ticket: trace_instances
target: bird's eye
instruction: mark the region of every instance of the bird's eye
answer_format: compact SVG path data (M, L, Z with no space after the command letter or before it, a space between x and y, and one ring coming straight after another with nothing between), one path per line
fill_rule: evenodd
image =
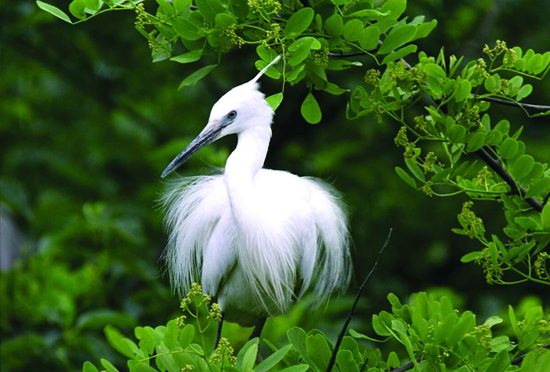
M235 119L237 115L237 112L233 110L234 111L229 112L229 114L227 116L228 119Z

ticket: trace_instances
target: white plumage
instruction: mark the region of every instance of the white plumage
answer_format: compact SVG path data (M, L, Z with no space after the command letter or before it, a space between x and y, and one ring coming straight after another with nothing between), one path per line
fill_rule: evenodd
M274 112L266 102L256 82L265 69L255 79L228 92L214 105L207 125L201 133L169 166L162 176L169 174L200 148L227 134L238 134L238 145L229 157L223 174L185 178L175 182L165 196L164 201L167 208L166 225L170 232L169 241L165 255L173 286L181 294L186 293L194 282L201 283L205 292L217 299L227 320L246 326L254 325L259 319L283 313L306 292L311 291L317 303L324 301L332 292L346 288L350 278L349 238L346 221L339 194L331 187L319 180L301 177L282 171L262 169L271 136L271 125Z

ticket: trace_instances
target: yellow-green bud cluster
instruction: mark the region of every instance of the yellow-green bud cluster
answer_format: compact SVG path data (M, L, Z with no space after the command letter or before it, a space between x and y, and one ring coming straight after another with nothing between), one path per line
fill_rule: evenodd
M434 172L433 168L433 164L434 165L437 163L438 159L437 154L436 156L434 152L428 152L426 156L425 157L424 162L422 165L425 171L428 172Z
M193 365L187 364L189 365L187 365L181 369L181 372L193 372L195 369Z
M142 29L147 25L148 25L152 24L145 10L143 2L139 4L137 4L134 10L135 10L136 16L135 26Z
M220 305L217 303L213 303L210 308L208 317L213 320L216 321L221 321L222 317L222 311Z
M376 87L380 84L380 80L381 74L379 70L374 69L370 69L366 71L366 72L364 80L366 84Z
M238 35L237 35L236 31L237 29L237 25L233 24L226 29L222 31L222 35L228 38L231 44L235 45L241 48L245 43L244 39Z
M428 196L431 197L435 194L432 188L433 184L433 182L432 181L428 181L419 189L423 192Z
M158 31L156 30L152 30L149 34L148 45L150 49L154 52L156 52L158 51L160 47L160 43L158 42L156 38L158 34Z
M181 316L176 318L176 322L179 328L181 329L185 327L185 321L187 317L184 315Z
M470 108L465 109L464 115L465 123L469 128L480 127L482 124L480 114L480 107L475 105Z
M492 179L493 175L491 171L489 170L487 166L484 166L478 173L474 181L475 185L479 186L483 186L487 187L487 184L490 179Z
M492 349L491 343L492 339L492 335L490 329L488 325L483 324L483 325L476 326L472 332L466 334L465 336L475 337L480 345L482 345L489 353Z
M464 203L460 216L464 225L464 232L471 238L480 238L484 237L485 231L483 220L477 216L471 209L473 205L473 202L469 201Z
M219 342L218 346L214 352L211 357L211 361L214 363L219 363L223 361L227 361L231 365L236 365L236 358L234 355L234 349L226 338L222 337Z
M482 266L484 272L486 277L486 282L491 285L495 283L495 281L500 281L503 275L503 271L501 267L491 258L488 247L482 250L482 255L475 260L476 263Z
M416 116L413 120L415 127L416 128L423 131L427 133L428 129L428 123L425 117L423 116Z
M492 60L498 56L504 53L510 53L511 49L508 48L506 43L505 41L497 40L496 43L495 47L491 49L486 43L483 49L483 53L485 54Z
M281 3L277 0L248 0L248 4L250 8L253 12L258 13L263 13L267 15L279 13L282 7Z
M275 39L279 37L282 30L281 26L277 23L273 23L269 26L271 26L271 30L268 30L266 33L266 38L270 40L273 39Z
M476 68L481 74L483 78L489 78L490 76L489 72L487 70L487 65L484 59L483 58L479 58L476 62Z
M326 49L322 49L324 50L319 51L314 54L314 63L319 66L326 67L324 68L328 67L329 59L329 51Z
M550 273L547 267L546 261L550 258L549 253L545 252L541 252L543 253L539 253L535 262L534 265L535 272L538 277L543 280L550 280Z

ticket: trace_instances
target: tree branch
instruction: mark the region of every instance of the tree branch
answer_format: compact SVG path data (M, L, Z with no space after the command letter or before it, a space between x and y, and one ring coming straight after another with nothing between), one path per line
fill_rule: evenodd
M485 148L482 148L478 150L477 149L476 154L490 167L511 187L513 192L520 195L526 202L539 212L542 212L543 207L541 202L537 199L533 197L525 198L527 191L522 187L518 185L510 173L507 172L499 161L493 158Z
M492 97L485 97L483 98L479 98L480 100L484 101L491 102L502 105L514 107L522 107L526 109L531 109L537 111L543 112L550 111L550 106L530 104L526 103L522 103L500 99ZM477 96L475 97L478 98Z
M327 368L326 372L331 372L334 366L337 354L344 336L345 336L350 322L354 315L360 298L363 290L366 285L369 281L374 273L378 265L381 255L385 249L389 244L393 228L390 228L388 235L382 247L378 253L376 260L371 270L359 288L355 299L351 309L346 319L339 335L332 354Z

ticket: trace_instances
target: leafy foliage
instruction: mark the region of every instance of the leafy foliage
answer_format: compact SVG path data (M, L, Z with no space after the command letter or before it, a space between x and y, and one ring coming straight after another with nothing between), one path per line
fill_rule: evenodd
M372 317L373 330L384 340L378 340L352 330L344 339L336 357L338 371L385 371L400 367L403 360L409 359L413 361L410 368L419 371L510 371L513 365L520 365L522 371L543 371L550 368L550 350L542 346L550 340L550 316L544 316L541 307L532 307L519 323L511 306L509 312L509 323L513 329L517 343L510 340L509 336L493 336L493 327L497 329L504 320L497 316L490 316L481 325L471 311L461 312L455 309L447 297L436 298L423 292L415 295L410 304L403 305L394 294L387 295L391 306L391 312L383 311ZM288 344L278 348L267 340L263 341L271 350L271 354L264 360L258 363L259 338L250 339L234 357L234 351L227 339L222 338L218 347L214 350L204 343L202 335L209 328L217 313L216 304L210 304L210 298L200 294L200 286L194 285L193 291L182 301L182 308L195 324L184 324L185 316L169 321L166 326L152 327L137 327L134 333L139 343L125 337L111 325L104 329L111 346L129 359L127 365L130 371L251 371L261 372L273 370L286 371L326 371L334 346L327 336L317 328L308 333L299 327L290 328L287 332ZM385 357L380 348L366 347L359 344L361 340L380 342L396 342L398 346ZM101 365L108 371L118 371L104 358ZM86 362L82 371L98 371L91 363ZM522 353L522 359L514 359Z

